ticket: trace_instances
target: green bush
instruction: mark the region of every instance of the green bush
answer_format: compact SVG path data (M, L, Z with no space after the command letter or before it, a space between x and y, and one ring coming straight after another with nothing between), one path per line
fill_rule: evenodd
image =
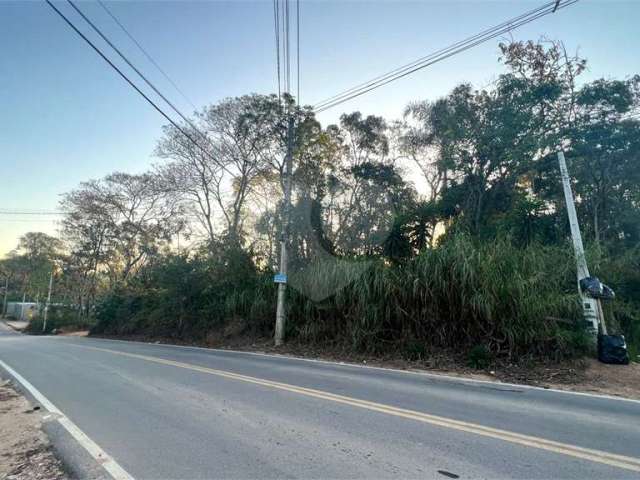
M469 352L467 358L467 363L469 367L476 369L485 369L490 366L491 358L491 354L487 347L483 345L475 345Z
M581 315L576 289L575 266L571 246L544 246L534 243L524 247L514 245L508 238L479 243L464 234L449 235L443 243L399 264L390 264L381 259L332 259L311 264L302 272L292 274L289 289L287 335L302 342L330 345L370 354L396 353L413 360L424 358L432 348L472 352L480 344L494 357L544 356L555 359L583 355L591 345L586 332L557 323L558 318L577 323ZM238 249L221 249L218 253L193 256L171 255L159 258L144 269L133 281L105 296L96 309L97 323L93 332L113 334L140 334L202 341L211 332L222 332L228 323L241 321L253 335L272 335L275 313L276 291L271 272L257 269L250 254ZM632 296L639 277L631 261L601 256L593 261L595 271L608 271L601 276L620 293L608 314L626 335L631 349L636 349L639 336L637 299Z
M414 361L422 360L426 358L428 353L426 345L424 343L415 341L407 344L404 349L404 356L407 360Z
M234 318L242 318L255 330L263 334L268 316L270 321L274 315L273 302L275 290L269 276L256 269L249 255L238 249L228 249L216 255L200 255L193 257L182 255L170 255L146 267L134 281L113 291L102 300L96 310L97 323L91 333L124 335L137 334L195 340L205 338L208 332L216 328L221 329L227 320Z
M44 320L42 312L32 318L27 328L27 332L34 334L49 334L55 331L72 331L89 330L94 326L95 320L91 317L84 315L79 315L77 309L70 306L54 305L49 308L47 319L46 330L43 332L43 326Z
M591 248L588 253L591 269L603 282L612 287L616 294L616 298L612 301L604 303L604 310L608 329L610 333L624 333L632 361L639 362L640 346L640 246L621 252L616 249L609 251L603 248Z

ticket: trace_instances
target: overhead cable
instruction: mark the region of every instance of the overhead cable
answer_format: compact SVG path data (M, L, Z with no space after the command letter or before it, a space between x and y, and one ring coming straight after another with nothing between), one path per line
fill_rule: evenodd
M553 1L520 15L465 39L395 69L326 99L314 105L316 112L321 112L357 97L441 61L506 33L514 29L552 13L557 2ZM557 9L566 8L579 0L568 0L560 3Z

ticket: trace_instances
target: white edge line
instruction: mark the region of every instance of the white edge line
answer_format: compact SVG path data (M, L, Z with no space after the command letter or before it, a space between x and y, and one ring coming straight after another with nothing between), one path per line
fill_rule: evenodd
M17 381L45 408L50 412L56 414L57 420L78 443L109 473L114 480L134 480L132 476L126 471L109 455L97 444L90 438L74 423L67 417L50 401L28 381L3 361L0 359L0 366L4 369Z
M382 367L358 364L349 362L341 362L326 360L301 357L283 354L272 354L257 352L239 350L212 348L181 345L177 345L166 343L147 342L97 337L76 337L79 338L88 338L92 340L97 340L139 344L145 345L171 347L183 349L199 350L211 352L226 352L231 353L301 361L331 365L341 367L352 367L366 369L387 371L397 373L423 376L436 379L442 379L458 383L475 383L511 387L544 392L551 392L570 395L589 397L599 399L620 401L640 404L640 400L626 398L609 395L541 387L495 381L475 379L421 371L409 370L403 370L386 367ZM69 338L64 336L52 338Z

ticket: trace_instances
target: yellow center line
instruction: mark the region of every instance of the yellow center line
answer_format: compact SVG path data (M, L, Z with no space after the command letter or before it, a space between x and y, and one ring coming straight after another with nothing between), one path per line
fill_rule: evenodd
M259 378L162 358L107 349L74 344L73 346L94 350L199 372L294 393L356 407L437 426L497 439L524 446L535 448L637 472L640 472L640 458L625 456L598 450L585 448L541 438L489 427L477 424L424 413L323 391Z

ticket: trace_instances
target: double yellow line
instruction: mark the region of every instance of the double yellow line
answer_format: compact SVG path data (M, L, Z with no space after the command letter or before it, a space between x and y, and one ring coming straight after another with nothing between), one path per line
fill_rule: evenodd
M640 459L553 441L541 438L488 427L481 425L415 411L318 390L258 378L211 368L149 356L95 347L83 346L75 344L74 346L147 361L159 364L181 368L230 379L258 385L351 406L442 427L492 438L524 446L552 452L611 466L633 471L640 472Z

